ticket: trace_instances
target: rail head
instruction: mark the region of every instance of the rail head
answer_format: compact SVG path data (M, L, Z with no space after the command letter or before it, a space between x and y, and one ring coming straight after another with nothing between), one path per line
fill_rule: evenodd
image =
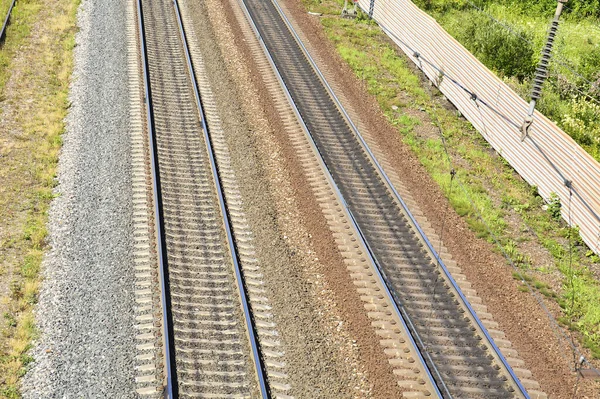
M214 183L223 220L223 225L226 235L235 273L237 286L248 332L248 336L252 352L253 362L257 376L261 398L265 399L270 398L270 392L268 386L265 368L260 353L260 347L252 318L248 295L245 287L242 269L239 261L239 257L235 243L233 227L229 218L224 191L222 187L215 155L197 81L192 58L190 52L186 34L179 6L178 0L173 0L174 7L187 64L188 71L192 85L195 101L202 127L204 139L210 163Z
M162 210L162 197L160 187L160 177L154 126L154 114L152 102L152 91L149 73L149 64L145 36L142 0L136 0L138 19L138 30L142 63L142 71L150 154L155 219L156 223L157 249L161 289L161 302L163 310L163 332L166 379L163 394L165 398L173 399L178 397L177 377L174 351L171 310L167 269L166 244L164 232L164 220ZM233 234L219 177L215 157L210 138L185 32L178 2L173 0L173 5L177 20L179 30L199 117L201 123L220 209L223 216L223 222L235 272L237 285L241 300L252 351L252 356L256 370L260 392L262 398L270 398L267 382L251 314Z

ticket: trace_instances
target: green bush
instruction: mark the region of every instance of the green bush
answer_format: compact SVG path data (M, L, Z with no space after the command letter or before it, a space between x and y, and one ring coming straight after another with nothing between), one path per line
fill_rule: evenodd
M413 0L414 3L421 8L428 11L432 11L442 13L448 11L452 9L464 10L473 7L465 0Z
M595 82L600 85L600 45L596 45L593 50L586 53L582 55L581 60L581 64L579 69L585 78L590 81Z
M557 65L558 74L550 79L554 88L560 95L562 99L569 100L578 96L585 95L592 97L600 101L600 45L596 45L592 50L584 52L581 56L578 67L576 67L578 74L574 75L570 71Z
M561 209L562 207L560 199L556 193L551 193L548 203L548 211L552 217L554 219L558 221L561 217Z
M600 124L597 122L600 121L600 105L582 98L575 98L569 103L570 107L569 112L564 115L561 121L565 131L576 141L581 145L593 156L597 159L600 159Z
M451 9L456 9L461 10L472 9L474 5L480 8L484 8L490 4L500 4L512 8L516 12L522 14L543 16L548 18L554 15L557 5L557 0L412 0L416 5L428 11L441 12L445 12ZM563 12L566 17L578 20L591 17L596 18L600 18L600 0L570 0L565 7Z
M572 14L577 18L592 17L600 18L600 0L570 0L567 4L570 9L565 10L567 13Z
M462 29L456 29L457 39L471 51L485 65L507 77L515 77L520 81L532 76L536 67L536 52L532 44L533 34L515 27L518 34L530 41L528 42L513 34L500 25L491 23L488 17L479 13L470 13L460 23Z
M557 5L557 0L470 0L476 5L483 7L488 4L500 4L511 7L518 10L523 14L536 15L542 15L550 18L555 12ZM563 13L577 20L588 17L600 17L600 0L570 0L564 9ZM456 0L433 0L444 2L459 2Z

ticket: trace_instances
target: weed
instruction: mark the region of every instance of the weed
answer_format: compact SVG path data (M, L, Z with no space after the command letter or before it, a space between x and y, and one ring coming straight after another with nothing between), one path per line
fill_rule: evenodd
M491 24L488 16L478 13L471 13L456 23L460 23L461 27L452 30L456 33L456 38L485 64L492 69L499 72L504 76L515 77L520 81L532 76L536 66L536 52L532 44L533 36L531 32L518 28L518 37L498 24Z
M588 250L585 255L585 256L589 258L592 263L600 263L600 257L593 252L592 250Z
M524 292L529 292L529 287L528 287L525 285L522 284L518 286L519 291Z
M561 210L562 206L561 201L557 194L555 193L551 193L548 202L548 211L552 218L558 221L559 220L561 219Z
M3 316L6 321L7 325L10 327L16 327L17 325L17 321L13 314L9 313L10 312L5 312Z
M530 275L520 272L513 272L512 274L513 276L516 280L529 282L533 281L533 277L530 276Z
M530 195L534 197L540 197L539 190L537 186L536 185L532 185L531 187L530 185Z

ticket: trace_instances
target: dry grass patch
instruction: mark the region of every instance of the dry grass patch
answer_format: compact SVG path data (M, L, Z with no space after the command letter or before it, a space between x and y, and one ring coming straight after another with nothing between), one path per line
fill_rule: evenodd
M14 9L4 46L0 50L0 177L2 183L0 190L0 309L2 316L0 323L0 398L19 398L19 381L32 359L27 353L36 334L32 311L37 299L40 266L45 249L47 213L52 197L64 118L67 112L69 79L72 71L72 53L76 28L76 11L80 0L21 0Z

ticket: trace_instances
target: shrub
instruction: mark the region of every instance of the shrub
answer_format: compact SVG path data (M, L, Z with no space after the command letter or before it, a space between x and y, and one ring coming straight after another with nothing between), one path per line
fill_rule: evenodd
M597 86L596 91L599 91L598 86L600 86L600 45L596 45L592 51L587 52L582 55L581 60L580 71L587 80L590 81L595 82ZM597 92L592 94L598 94Z
M484 6L488 4L501 4L518 9L521 13L526 14L542 15L550 17L554 14L557 4L557 0L470 0L474 3L480 6ZM570 0L562 13L578 20L587 17L600 17L600 0ZM436 1L449 2L449 0L438 0ZM455 2L458 0L450 0Z
M467 2L463 0L413 0L414 3L421 8L428 11L445 12L451 9L464 9L468 7Z
M521 81L534 73L536 65L536 52L531 42L534 38L532 33L516 27L512 29L521 36L528 40L528 42L510 32L503 27L493 22L485 15L478 13L470 13L461 23L461 29L457 29L458 40L462 43L488 67L508 77L515 77Z
M561 216L561 207L562 207L560 199L556 193L551 193L548 203L548 211L553 219L558 220L556 221L560 220Z
M595 17L600 18L600 0L572 0L567 3L570 9L566 9L566 12L572 14L578 18L590 17Z
M568 113L564 115L561 122L566 132L576 141L581 145L593 156L597 159L600 154L600 126L598 122L600 119L600 105L591 101L587 101L583 98L576 98L570 102L570 109Z
M578 75L574 75L565 69L561 70L557 76L551 78L554 87L560 95L562 99L571 99L583 94L591 97L600 100L600 45L596 45L591 51L587 51L582 54L577 67Z

